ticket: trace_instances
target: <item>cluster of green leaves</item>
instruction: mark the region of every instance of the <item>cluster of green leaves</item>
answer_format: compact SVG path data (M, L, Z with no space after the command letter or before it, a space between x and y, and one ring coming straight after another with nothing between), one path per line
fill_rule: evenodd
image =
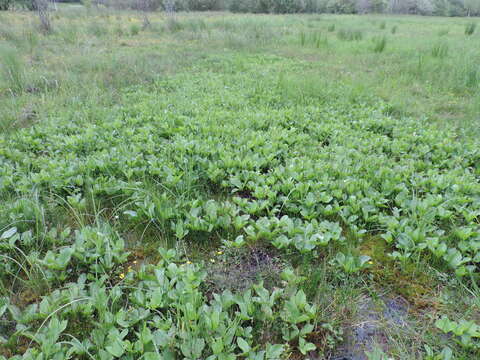
M25 359L84 357L103 359L181 355L186 358L229 359L238 355L253 359L276 359L290 344L305 354L314 348L307 335L314 331L316 311L299 288L287 288L271 292L259 285L241 294L218 293L209 301L200 289L205 275L194 265L179 266L172 253L164 253L162 262L128 272L119 283L116 278L128 258L120 231L153 229L165 238L193 242L207 239L238 247L253 243L271 244L282 252L313 256L328 249L339 253L331 263L350 275L368 268L369 259L356 250L366 234L384 237L393 258L403 264L423 258L444 270L448 267L458 275L477 280L480 257L479 199L480 152L477 139L458 142L454 132L421 119L390 117L388 104L346 100L319 88L299 87L295 81L278 76L278 72L309 72L309 64L275 56L241 55L227 58L209 56L189 69L147 87L133 88L121 94L123 105L112 108L106 117L87 118L63 109L34 126L0 138L0 219L2 260L0 264L1 293L15 292L19 282L35 275L54 290L37 302L20 309L7 300L0 308L15 326L15 331L6 341L11 348L21 336L28 336L36 346L27 351ZM280 332L277 344L258 344L259 328L273 323ZM66 210L74 220L57 215ZM74 325L83 322L86 329L74 329ZM109 209L104 214L96 213L97 208Z
M462 347L476 351L480 351L480 326L473 321L468 321L464 319L458 321L452 321L448 319L449 318L445 316L435 322L436 327L442 331L446 334L453 334L458 340L458 342Z
M69 115L55 116L38 126L20 131L12 137L0 139L1 193L25 196L33 190L69 198L72 207L80 212L85 194L121 204L125 220L141 223L153 223L167 233L176 233L178 238L194 238L200 233L218 232L229 241L242 234L249 241L266 241L281 249L289 247L309 252L329 244L344 244L346 238L360 240L366 232L380 234L394 249L392 256L402 261L425 252L449 265L459 276L476 273L480 255L478 182L480 153L474 141L457 142L454 135L424 120L404 118L400 121L385 115L388 107L380 102L375 108L361 103L342 104L341 99L327 104L313 94L304 94L299 100L287 81L279 81L270 73L280 60L275 57L255 57L256 65L235 65L244 71L235 73L203 71L193 81L188 73L157 83L154 91L134 90L126 94L124 107L112 111L111 118L92 123L68 120ZM5 228L13 221L20 222L19 229L30 230L20 199L2 203L0 226ZM263 75L256 70L263 65Z
M233 294L229 291L214 295L212 300L207 300L200 287L206 276L199 265L180 263L175 251L160 249L161 259L156 265L143 264L135 269L130 268L127 274L119 282L112 278L108 264L120 265L124 260L120 257L112 257L107 245L82 249L84 256L74 260L69 254L76 256L82 240L69 247L64 247L54 253L49 253L45 269L78 270L79 262L92 268L81 273L75 281L63 283L61 288L44 297L40 303L31 304L22 311L3 297L0 303L0 314L16 324L14 333L2 341L13 347L20 336L30 338L31 347L22 355L12 357L12 359L93 359L110 360L118 358L127 359L174 359L181 355L184 359L233 359L240 357L254 360L279 359L288 348L289 343L296 346L303 354L316 348L314 344L307 341L306 336L313 332L315 327L316 308L308 303L304 292L296 288L298 278L290 271L284 271L285 288L268 291L261 283L243 293ZM277 344L258 344L259 331L275 324L271 331L281 343ZM108 237L102 228L92 228L75 238L103 239L109 245ZM82 329L75 328L80 321ZM127 255L121 246L123 256Z

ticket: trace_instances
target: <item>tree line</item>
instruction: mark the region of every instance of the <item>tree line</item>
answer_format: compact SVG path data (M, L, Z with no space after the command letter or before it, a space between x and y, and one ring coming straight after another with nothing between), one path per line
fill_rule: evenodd
M78 2L87 1L94 4L122 8L131 8L135 9L148 7L149 10L165 9L173 4L176 11L205 11L226 10L234 12L265 13L330 13L343 14L384 13L430 15L445 16L480 16L480 0L59 0L56 2ZM7 10L13 8L25 8L31 10L35 9L36 0L0 0L0 10Z

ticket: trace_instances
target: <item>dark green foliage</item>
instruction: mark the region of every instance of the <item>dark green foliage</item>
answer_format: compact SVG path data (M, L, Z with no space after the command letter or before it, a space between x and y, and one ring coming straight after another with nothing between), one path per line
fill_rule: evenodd
M0 11L4 11L9 10L13 3L13 0L0 0Z
M240 0L236 1L231 1L229 8L232 12L241 12L264 13L292 13L305 12L306 10L305 3L297 0Z

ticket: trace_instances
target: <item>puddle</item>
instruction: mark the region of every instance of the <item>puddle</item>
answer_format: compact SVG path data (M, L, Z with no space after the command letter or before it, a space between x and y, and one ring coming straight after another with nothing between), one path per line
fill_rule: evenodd
M239 249L225 255L220 259L216 258L216 264L209 264L207 281L212 291L219 292L229 289L233 292L246 290L254 284L262 280L264 281L264 286L268 288L272 284L276 282L283 268L283 264L275 254L267 249L254 247L256 248L249 248Z
M401 328L407 326L407 320L409 304L401 298L382 298L377 301L367 297L364 297L358 306L358 312L356 321L350 328L346 330L344 343L330 360L369 360L365 352L373 351L376 346L387 352L389 346L388 342L389 336L387 331L391 331L394 327Z

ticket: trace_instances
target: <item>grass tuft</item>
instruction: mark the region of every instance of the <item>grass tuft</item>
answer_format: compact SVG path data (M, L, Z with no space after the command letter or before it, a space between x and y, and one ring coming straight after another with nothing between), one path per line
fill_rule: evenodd
M438 31L438 36L440 37L445 36L449 34L450 30L449 28L445 28L447 29L442 29Z
M172 17L169 17L166 22L166 26L167 30L173 33L176 32L180 31L184 29L184 24L178 20Z
M476 29L477 24L473 22L469 23L468 23L465 28L465 35L469 36L473 35Z
M338 31L337 35L340 40L347 41L359 41L363 39L363 32L360 30L342 29Z
M137 24L132 24L130 27L130 34L131 36L135 36L139 34L141 29L139 25Z
M432 56L436 58L444 58L448 55L449 47L447 43L445 42L439 42L435 44L434 44L431 51Z
M106 36L108 33L108 29L106 25L101 23L97 21L94 21L89 24L88 31L90 34L98 38L100 38Z
M385 49L387 44L387 40L386 36L380 36L382 37L377 37L373 39L374 44L373 51L376 53L382 53Z

